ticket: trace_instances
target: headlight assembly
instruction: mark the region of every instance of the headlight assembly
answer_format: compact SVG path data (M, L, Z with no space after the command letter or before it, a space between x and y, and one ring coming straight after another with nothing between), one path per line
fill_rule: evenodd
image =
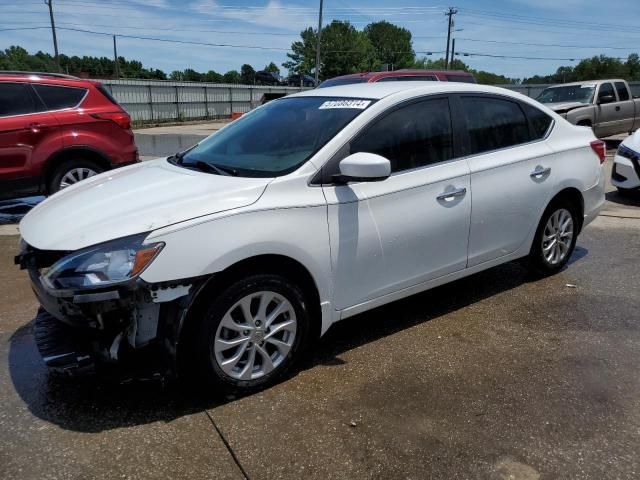
M634 161L640 161L640 153L636 152L633 150L621 144L618 148L616 153L620 156Z
M42 276L43 282L49 287L55 289L97 288L124 282L136 277L151 263L165 245L161 242L142 245L148 233L144 233L107 242L77 251L59 260Z

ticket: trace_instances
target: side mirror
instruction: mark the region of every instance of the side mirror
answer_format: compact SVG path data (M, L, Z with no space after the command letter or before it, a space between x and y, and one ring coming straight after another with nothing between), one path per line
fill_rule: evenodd
M613 95L607 94L605 95L599 96L598 101L599 104L606 104L611 103L615 101L615 97Z
M339 165L340 175L334 175L334 180L338 183L346 183L350 181L359 181L363 182L378 181L384 180L390 176L391 172L391 166L389 160L377 154L363 152L359 152L350 155L343 159Z

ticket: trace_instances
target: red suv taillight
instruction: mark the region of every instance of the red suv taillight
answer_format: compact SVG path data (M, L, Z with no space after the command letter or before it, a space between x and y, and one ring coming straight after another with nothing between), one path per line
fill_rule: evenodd
M111 112L107 113L99 113L91 114L92 117L103 120L108 120L113 122L123 129L129 130L131 126L131 122L130 118L128 114L124 112Z
M595 140L590 143L590 145L593 150L598 156L601 164L605 162L606 158L606 145L604 141L600 140Z

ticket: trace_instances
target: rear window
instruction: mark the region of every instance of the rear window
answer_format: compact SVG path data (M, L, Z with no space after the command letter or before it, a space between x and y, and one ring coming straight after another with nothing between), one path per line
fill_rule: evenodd
M432 75L406 75L402 76L393 76L380 78L379 80L376 80L376 82L403 81L437 81L436 77Z
M104 96L112 103L115 105L119 106L119 104L117 101L106 88L102 85L96 85L97 90Z
M472 83L476 83L476 82L475 78L471 75L452 75L449 74L445 75L448 81L453 82Z
M48 110L58 110L77 107L86 94L87 90L82 88L48 85L34 84L33 87L46 106Z
M619 101L624 101L629 100L630 96L627 88L624 82L615 82L615 87L617 91L619 99Z
M21 83L0 83L0 117L26 114L36 112L38 109L35 101L27 86Z
M319 88L329 87L336 86L361 83L366 83L369 79L365 77L354 77L352 78L338 78L326 80L321 83L318 87Z

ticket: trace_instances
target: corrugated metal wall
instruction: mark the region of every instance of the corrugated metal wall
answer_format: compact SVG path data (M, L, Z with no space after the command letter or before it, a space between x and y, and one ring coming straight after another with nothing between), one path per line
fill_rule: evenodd
M303 89L295 87L272 87L190 82L182 82L126 79L122 80L105 79L101 81L137 124L162 122L228 118L232 112L247 112L259 105L263 94L273 92L295 93ZM534 98L550 84L514 85L497 85L518 92ZM633 96L640 96L640 82L630 82Z
M108 79L100 81L131 116L136 124L174 121L229 118L232 112L247 112L259 105L263 94L281 92L289 94L302 90L295 87L276 87L187 82L140 80L116 80Z

